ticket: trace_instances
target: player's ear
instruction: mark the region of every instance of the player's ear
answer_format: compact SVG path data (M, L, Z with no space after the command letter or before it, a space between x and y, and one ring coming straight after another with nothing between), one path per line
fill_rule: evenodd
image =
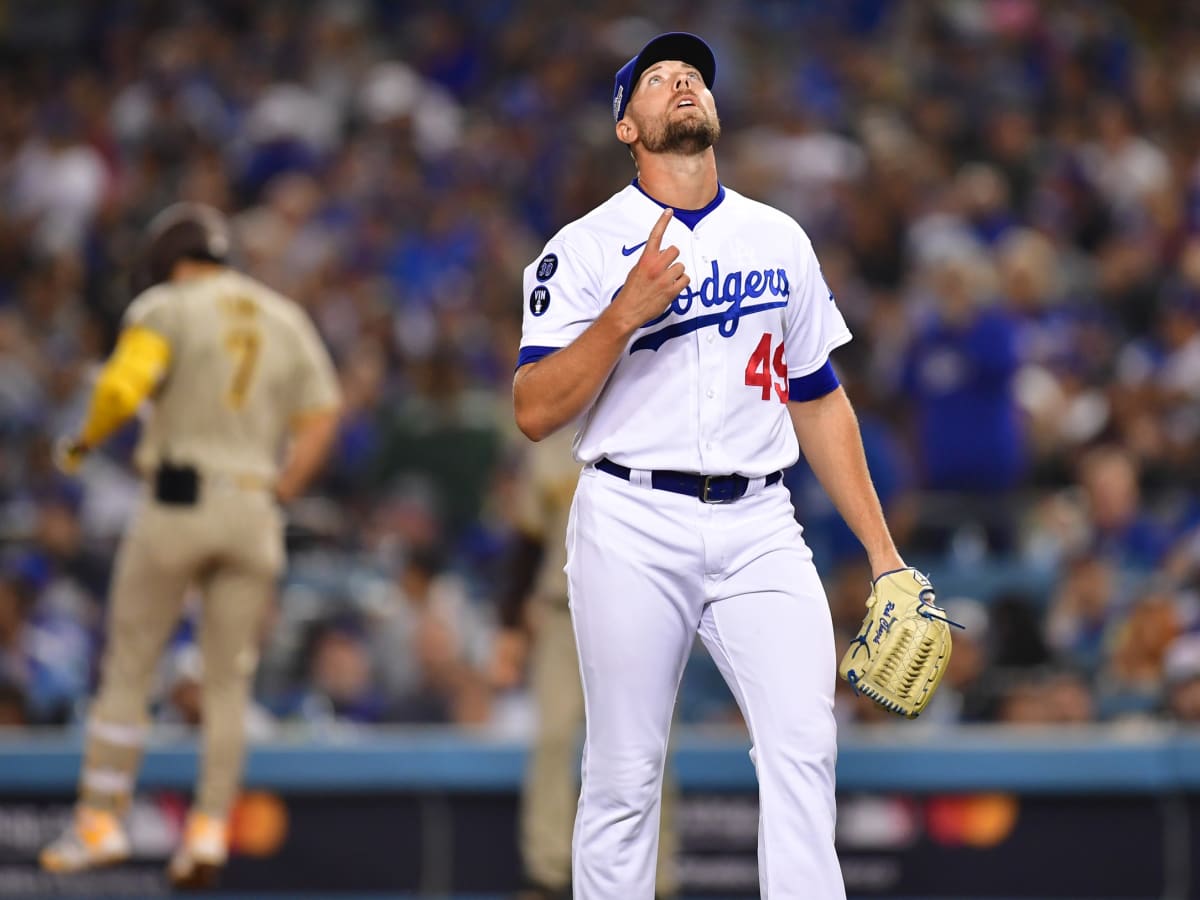
M637 141L638 134L636 126L628 117L623 117L615 126L616 137L623 143L630 145Z

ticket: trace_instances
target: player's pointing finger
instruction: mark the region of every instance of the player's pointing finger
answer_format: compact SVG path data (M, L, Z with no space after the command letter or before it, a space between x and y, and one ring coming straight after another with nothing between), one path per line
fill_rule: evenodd
M651 231L645 248L643 252L643 256L655 254L660 251L661 243L664 234L668 224L673 214L673 208L667 207L660 216Z

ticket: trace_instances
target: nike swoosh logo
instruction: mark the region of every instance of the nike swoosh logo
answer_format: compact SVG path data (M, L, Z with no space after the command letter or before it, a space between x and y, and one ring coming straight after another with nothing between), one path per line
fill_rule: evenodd
M628 257L636 252L648 242L644 241L631 247L626 247L622 246L621 251L624 256Z

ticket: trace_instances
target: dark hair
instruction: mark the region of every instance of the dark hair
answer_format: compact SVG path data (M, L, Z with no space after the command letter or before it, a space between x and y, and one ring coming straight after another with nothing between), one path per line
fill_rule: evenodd
M133 291L135 295L155 285L169 280L176 263L185 259L217 263L225 263L229 252L230 242L228 227L222 214L211 207L194 203L179 203L166 208L150 223L133 281Z

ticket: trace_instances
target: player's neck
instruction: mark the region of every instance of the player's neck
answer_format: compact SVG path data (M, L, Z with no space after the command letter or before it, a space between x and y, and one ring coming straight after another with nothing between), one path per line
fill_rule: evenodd
M645 192L660 203L679 209L692 210L702 209L716 197L719 188L719 184L714 152L711 147L698 154L683 155L669 154L644 155L638 162L638 182Z
M222 264L200 260L182 259L177 262L172 270L170 280L174 283L197 280L214 276L224 271L226 267Z

